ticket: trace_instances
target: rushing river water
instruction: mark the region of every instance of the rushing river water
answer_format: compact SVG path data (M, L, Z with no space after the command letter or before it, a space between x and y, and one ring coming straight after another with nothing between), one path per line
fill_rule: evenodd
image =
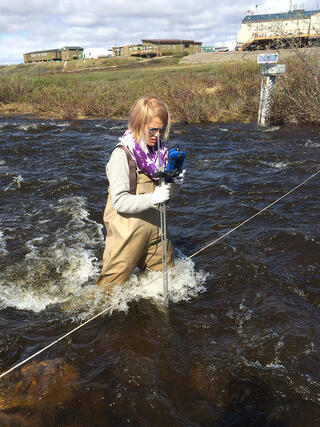
M0 425L21 426L211 426L320 426L320 225L320 186L319 175L232 234L177 267L170 277L171 302L168 311L162 305L162 284L160 273L136 275L124 286L110 294L95 287L104 247L102 216L106 198L105 164L118 138L126 128L126 122L101 120L72 122L46 121L23 118L2 118L0 126L0 373L47 345L109 305L111 310L0 380ZM179 144L187 150L185 185L179 196L168 204L167 220L178 263L255 213L311 175L320 163L320 137L318 129L286 128L262 130L251 124L227 125L174 125L168 145Z

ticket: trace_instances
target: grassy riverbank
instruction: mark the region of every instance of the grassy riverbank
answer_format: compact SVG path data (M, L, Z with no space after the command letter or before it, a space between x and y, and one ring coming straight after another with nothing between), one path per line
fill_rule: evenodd
M135 60L120 62L111 59L104 64L78 61L73 67L69 62L65 68L63 64L53 64L9 67L0 70L0 115L21 113L34 114L42 117L71 118L97 117L102 118L125 118L134 100L143 94L152 92L156 93L168 103L174 121L185 122L240 122L255 121L257 117L261 78L258 65L253 62L238 62L199 64L178 64L178 58L163 58L150 61L139 61ZM277 79L272 121L275 123L320 124L320 106L319 83L320 79L319 62L316 56L307 60L296 55L285 60L287 67L287 73ZM82 70L74 67L82 65Z

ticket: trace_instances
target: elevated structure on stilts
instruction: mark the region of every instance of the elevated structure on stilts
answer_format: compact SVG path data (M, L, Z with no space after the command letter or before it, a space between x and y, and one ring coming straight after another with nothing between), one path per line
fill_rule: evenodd
M301 47L308 46L320 46L320 10L306 11L303 9L296 9L286 13L282 13L258 15L248 15L242 20L242 24L238 36L237 50L248 50L276 48L285 48L293 45Z

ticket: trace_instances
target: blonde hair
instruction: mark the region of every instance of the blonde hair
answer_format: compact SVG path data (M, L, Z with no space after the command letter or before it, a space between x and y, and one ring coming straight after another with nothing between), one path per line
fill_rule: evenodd
M170 131L171 121L169 111L167 106L165 102L155 94L149 94L137 99L131 108L129 117L128 128L132 132L133 136L139 143L142 141L147 141L147 136L145 133L145 127L153 118L158 117L161 119L164 125L164 129L162 133L162 138L165 142L167 139Z

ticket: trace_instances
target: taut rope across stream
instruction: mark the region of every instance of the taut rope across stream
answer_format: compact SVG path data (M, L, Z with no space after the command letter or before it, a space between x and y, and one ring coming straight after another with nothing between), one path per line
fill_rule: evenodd
M218 242L256 217L266 211L274 205L292 193L312 179L320 173L320 169L314 173L306 179L283 195L265 207L230 230L218 238L203 247L182 261L178 264L168 270L167 269L167 273L176 268L182 264ZM97 318L110 311L116 307L121 300L121 298L113 304L107 307L103 310L82 323L73 329L30 356L20 362L1 374L0 375L0 379L16 369L34 358L59 342L63 340ZM143 285L142 288L147 287L159 278L150 281Z

